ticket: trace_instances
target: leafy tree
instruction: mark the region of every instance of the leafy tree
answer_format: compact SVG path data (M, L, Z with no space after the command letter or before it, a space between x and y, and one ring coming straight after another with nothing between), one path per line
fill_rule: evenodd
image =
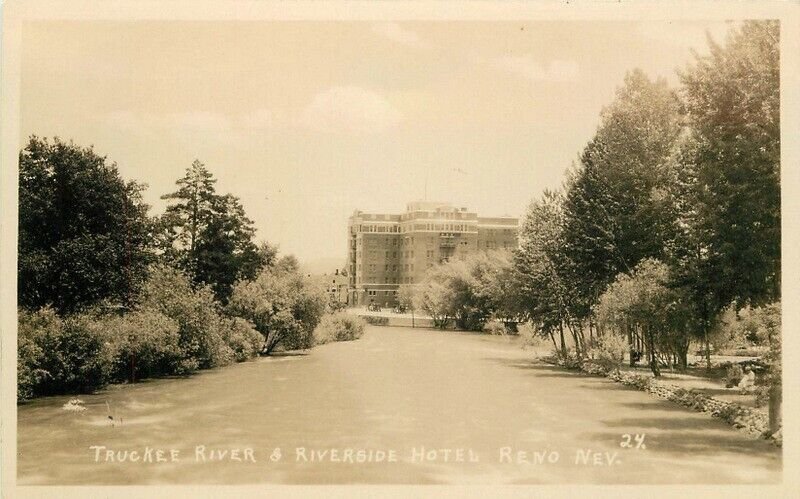
M564 326L570 324L570 304L574 298L574 293L570 292L568 269L564 250L563 223L563 194L556 191L545 191L541 199L531 203L521 228L519 248L514 252L513 269L511 280L513 291L506 293L506 300L514 303L511 307L527 318L543 336L549 337L555 345L555 332L559 334L561 356L566 357L567 349L564 333ZM575 344L579 345L579 338L575 336Z
M749 21L730 33L725 47L710 41L710 55L698 58L682 75L683 93L694 142L689 159L696 173L695 188L698 229L702 236L707 264L698 271L698 278L708 284L714 311L719 311L732 301L757 305L780 299L780 104L779 23L775 21Z
M188 276L180 270L161 264L151 266L148 279L143 287L140 308L160 313L176 322L178 326L180 357L175 371L184 373L196 370L226 365L233 361L234 353L226 343L224 335L226 330L218 303L214 299L213 291L207 286L198 287L193 285Z
M161 197L171 202L159 220L159 245L166 261L179 267L189 274L196 285L208 284L212 289L217 299L225 304L236 281L243 279L253 279L264 264L271 263L275 256L275 250L268 246L257 247L253 240L255 232L252 221L247 217L239 200L234 195L217 195L214 185L216 181L202 162L195 160L182 178L177 181L178 190Z
M501 251L471 254L463 260L452 261L435 267L429 272L421 285L416 288L416 307L430 314L436 327L445 328L450 320L454 319L457 327L466 330L481 331L488 320L494 315L503 311L503 292L505 288L503 281L509 278L511 267L510 253Z
M142 202L141 195L144 185L121 179L116 165L97 155L91 147L83 148L70 143L32 136L19 156L19 258L18 299L21 306L36 308L51 304L60 314L72 312L106 300L127 305L133 301L137 291L146 276L146 269L151 257L149 245L150 223L147 217L148 206Z
M264 351L268 354L280 345L287 349L304 349L313 346L313 331L325 312L328 299L324 288L288 266L277 265L273 268L265 268L254 281L241 281L235 285L227 308L228 314L246 319L255 325L256 330L262 334L264 339Z
M300 265L298 259L293 255L284 255L275 262L276 269L283 271L292 273L296 273L300 272Z
M414 308L426 312L432 319L434 327L441 329L445 329L455 314L454 306L453 291L446 279L449 270L444 264L433 268L416 288L414 298Z
M616 334L625 335L635 330L642 335L647 351L648 361L654 376L660 376L659 355L665 351L681 355L684 359L689 345L686 320L691 314L685 298L680 291L669 287L670 281L669 269L666 264L654 259L645 259L638 264L630 274L621 273L600 298L596 307L596 313L600 322L609 329L605 334Z
M666 166L681 128L680 106L676 94L667 87L665 80L650 81L640 69L628 74L613 103L602 112L600 125L594 138L582 153L580 166L568 183L564 206L564 250L579 299L573 301L577 317L588 317L591 306L618 273L630 271L642 259L650 257L661 258L666 241L672 238L673 217L666 193L669 178Z

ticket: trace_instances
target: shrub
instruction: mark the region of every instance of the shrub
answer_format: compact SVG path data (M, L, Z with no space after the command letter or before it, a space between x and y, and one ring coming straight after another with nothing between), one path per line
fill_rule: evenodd
M136 379L146 377L170 374L175 373L182 358L180 343L179 325L176 321L157 311L145 309L132 312L120 317L108 317L101 321L109 336L109 340L115 347L115 378L122 380L132 376Z
M51 374L43 367L45 364L45 353L42 347L43 337L54 337L59 334L62 326L61 320L52 308L44 308L32 313L24 309L18 310L18 346L17 369L17 391L19 400L29 399L40 392L40 385Z
M19 316L19 336L22 340L18 363L23 366L18 379L18 390L24 399L31 396L77 392L89 392L105 385L112 380L114 367L114 347L96 315L88 313L61 319L50 309L46 308L35 312L21 312Z
M581 367L581 360L577 354L574 350L568 348L566 351L566 355L559 349L553 349L551 356L557 364L569 369L576 369Z
M609 371L618 371L624 360L625 355L629 348L627 341L623 336L609 333L600 337L592 349L591 354L597 364Z
M314 331L313 335L315 344L323 344L336 341L350 341L360 338L363 334L366 325L366 321L359 317L343 312L324 316L319 324Z
M744 373L741 365L737 363L729 366L726 370L726 377L725 375L726 385L725 383L726 388L731 388L737 386L743 377Z
M507 329L504 323L498 320L490 320L484 325L483 330L488 333L494 335L504 335L508 333Z
M235 361L242 362L256 356L263 349L264 343L264 338L253 326L249 321L238 317L223 319L223 336L226 343L229 346L233 353Z
M518 326L518 333L522 341L523 348L539 344L541 341L541 336L538 329L530 322L526 322Z
M360 317L367 322L365 323L372 325L385 326L389 324L389 317L367 316Z
M253 281L239 282L234 289L226 310L230 315L244 318L252 322L258 332L263 335L265 343L264 351L268 354L279 345L288 350L311 348L313 344L313 331L319 322L326 309L328 297L323 287L304 277L295 269L291 267L266 269Z
M222 338L220 312L212 291L207 287L193 289L187 276L177 269L162 265L151 266L150 276L143 288L141 308L156 311L175 321L178 325L181 359L177 364L177 373L187 373L197 369L209 368L225 365L233 361L234 354Z

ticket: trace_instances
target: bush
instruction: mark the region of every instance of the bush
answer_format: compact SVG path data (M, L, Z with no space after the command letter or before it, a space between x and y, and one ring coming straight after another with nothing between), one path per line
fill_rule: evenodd
M42 395L81 392L88 392L104 386L112 380L114 368L114 346L96 315L87 313L61 320L52 309L45 308L35 312L20 311L18 320L20 344L18 363L20 370L18 378L18 392L21 399Z
M314 342L319 345L336 341L350 341L360 338L363 334L366 324L364 319L342 312L337 313L324 316L319 324L313 332Z
M233 318L227 318L223 320L223 336L227 345L229 346L233 353L235 361L242 362L258 355L264 347L264 337L254 327L252 323L244 319L237 317Z
M114 377L120 380L132 377L136 379L147 377L171 374L177 371L182 359L180 343L179 325L176 321L155 310L138 310L119 317L110 317L100 320L109 337L109 341L114 345L115 362Z
M29 399L40 392L40 386L50 374L43 366L45 365L45 353L42 347L43 337L54 337L59 335L62 326L61 321L53 309L49 308L44 308L33 313L23 309L18 310L18 346L17 369L17 391L19 400Z
M177 364L177 373L187 373L195 370L226 365L233 361L234 353L222 338L223 323L218 306L211 289L205 286L194 290L188 277L180 271L162 264L151 267L150 276L143 288L141 309L156 311L175 321L178 325L181 359Z
M496 320L490 320L484 325L483 330L488 333L494 335L506 335L508 332L506 327L504 323L500 321Z
M618 371L624 360L625 355L629 348L627 341L623 336L615 334L608 333L598 339L596 346L592 348L591 355L597 364L609 371Z
M239 282L235 287L227 307L228 314L249 320L253 323L257 331L263 335L265 345L264 351L268 354L279 345L287 350L304 349L313 347L313 331L318 324L327 307L328 297L323 287L311 280L304 277L295 269L290 266L285 268L264 269L254 281Z
M389 317L369 316L361 316L362 319L366 321L367 324L381 326L387 326L389 323Z
M573 349L567 348L566 355L559 349L553 349L552 351L551 358L554 359L556 364L569 369L576 369L580 368L582 364L582 360Z
M742 367L740 364L732 364L726 369L725 384L726 388L731 388L737 386L740 382L744 375Z

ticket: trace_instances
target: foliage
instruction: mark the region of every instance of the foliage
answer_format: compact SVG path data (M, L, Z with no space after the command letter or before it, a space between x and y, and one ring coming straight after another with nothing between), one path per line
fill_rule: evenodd
M106 318L98 318L99 326L103 328L108 336L108 340L113 344L115 361L113 378L122 380L127 378L138 379L155 376L173 374L182 357L180 342L179 326L176 321L155 310L139 310L120 316L113 316Z
M265 342L265 352L270 354L279 344L286 349L299 349L310 348L313 343L312 333L324 314L328 299L327 294L322 286L304 277L291 267L279 264L272 268L265 268L255 280L240 282L235 286L227 308L228 314L246 319L254 324L256 330L263 335Z
M712 305L717 311L734 300L741 305L751 302L757 306L780 298L780 102L779 25L778 21L746 21L740 28L732 31L725 46L710 43L710 54L697 59L682 75L682 92L692 133L693 144L687 155L695 174L692 190L697 223L707 263L698 270L702 281L707 282Z
M646 259L636 266L631 274L620 274L598 301L595 311L599 322L621 334L634 329L641 331L647 344L650 366L656 376L660 375L657 354L659 350L676 349L685 358L688 345L686 330L688 321L692 312L680 290L669 287L669 268L659 260Z
M447 269L443 266L437 266L428 274L423 282L415 289L414 302L414 308L421 310L428 314L432 319L434 327L441 329L445 329L455 313L453 305L454 300L451 296L452 292L445 279Z
M493 335L505 335L509 332L504 322L496 319L491 319L484 324L483 331Z
M170 202L165 212L158 220L158 244L166 261L184 270L196 285L209 285L219 301L226 302L235 282L242 279L252 279L263 266L272 264L275 258L275 249L266 244L258 248L253 240L255 232L252 221L247 217L239 199L229 194L217 195L214 185L216 181L203 163L196 159L177 182L178 190L161 197Z
M435 267L430 270L421 284L415 288L415 308L422 309L432 317L435 327L444 328L454 318L457 328L468 330L481 331L486 323L494 314L503 312L504 283L510 279L511 267L511 258L508 252L496 251L469 255L463 260L451 261Z
M413 310L415 306L414 300L416 295L419 291L418 290L418 285L408 284L399 286L397 296L398 304L402 309L409 310Z
M52 338L59 335L62 325L62 321L52 308L44 308L34 312L22 308L18 309L18 332L17 373L18 399L23 400L31 398L39 392L39 385L52 375L44 368L45 352L42 347L45 338Z
M628 343L623 335L615 334L604 334L597 342L591 351L591 358L607 371L619 370L624 361L625 355L629 348Z
M202 369L229 364L233 359L233 352L225 342L222 333L220 309L214 298L214 294L208 286L194 289L188 277L178 269L159 264L153 266L150 271L150 277L143 287L141 308L156 311L173 320L178 324L180 353L181 360L177 372L190 372L196 369Z
M634 70L626 75L624 85L618 90L616 100L602 112L600 128L581 156L580 166L568 181L563 207L563 259L567 266L570 288L574 289L573 312L577 317L589 316L591 306L617 274L630 271L641 259L662 257L665 242L671 238L671 213L665 194L668 179L666 165L680 130L679 102L675 93L668 88L664 80L650 81L642 71Z
M148 207L141 200L142 185L122 180L115 164L96 154L92 148L84 148L56 139L51 141L33 136L19 155L19 229L18 304L32 309L50 305L60 313L74 312L105 300L130 304L146 274L146 267L150 259Z
M227 318L221 320L223 339L233 353L234 360L237 362L243 362L258 355L264 347L264 338L254 327L252 323L239 317Z
M725 377L725 384L726 388L731 388L737 386L744 376L744 372L741 365L739 363L730 365L726 370Z
M362 336L367 323L362 318L343 312L339 312L324 316L313 332L314 344L322 344L339 341L349 341L357 339Z
M52 309L46 308L33 312L20 308L18 334L21 344L25 345L18 362L24 366L18 378L18 393L22 399L35 395L43 395L92 391L105 385L112 379L114 366L114 348L103 328L99 326L95 316L89 312L63 319L59 318Z
M389 318L384 316L363 316L362 318L368 323L366 324L381 326L387 326L389 323Z

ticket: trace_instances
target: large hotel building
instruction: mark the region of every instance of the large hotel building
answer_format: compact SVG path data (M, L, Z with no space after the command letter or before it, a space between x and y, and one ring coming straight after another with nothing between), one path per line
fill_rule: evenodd
M416 202L408 204L406 212L401 214L369 214L357 210L350 218L348 225L348 271L349 278L348 303L355 305L374 303L383 306L395 305L397 292L401 285L413 284L421 282L427 270L436 264L455 259L460 259L473 252L498 249L513 249L517 247L518 219L509 217L483 218L465 208L456 208L447 203Z

